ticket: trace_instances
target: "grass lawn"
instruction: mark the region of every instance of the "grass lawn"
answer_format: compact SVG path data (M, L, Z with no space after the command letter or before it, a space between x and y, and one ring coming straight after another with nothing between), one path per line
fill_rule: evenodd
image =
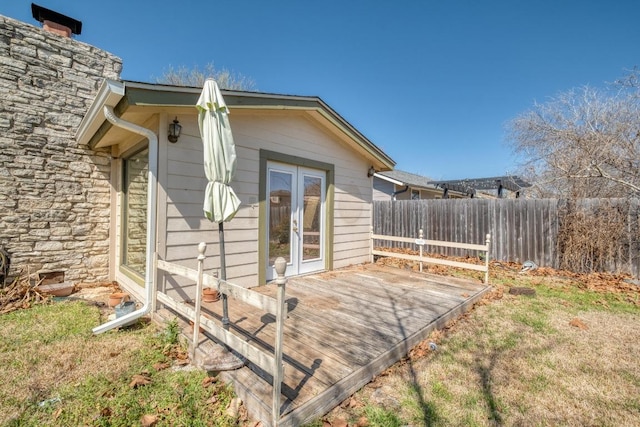
M163 330L151 323L138 322L135 326L94 336L90 329L104 321L98 308L83 302L78 301L39 305L0 316L0 426L78 426L82 425L103 426L163 425L184 426L227 426L238 425L238 419L225 414L233 395L232 391L202 371L173 369L187 356L178 340L178 326L172 322Z
M387 370L332 412L309 426L492 426L566 426L640 426L640 288L608 275L580 276L540 269L522 275L513 267L494 265L491 272L493 290L474 309L412 350L408 357ZM178 329L174 323L162 328L142 322L133 327L94 336L90 329L105 320L97 307L81 302L61 302L0 314L0 425L15 426L66 425L122 426L139 425L175 426L190 425L216 426L253 425L243 417L230 416L225 412L233 397L232 390L200 370L172 369L187 357L178 340ZM536 296L512 295L508 291L514 286L534 288Z

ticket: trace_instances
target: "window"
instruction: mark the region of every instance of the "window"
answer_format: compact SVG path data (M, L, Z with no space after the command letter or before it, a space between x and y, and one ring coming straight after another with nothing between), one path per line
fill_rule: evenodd
M420 200L420 191L418 190L412 189L411 192L411 200Z
M123 204L122 227L122 264L141 276L145 276L146 258L147 204L148 174L149 165L148 160L148 147L123 160Z

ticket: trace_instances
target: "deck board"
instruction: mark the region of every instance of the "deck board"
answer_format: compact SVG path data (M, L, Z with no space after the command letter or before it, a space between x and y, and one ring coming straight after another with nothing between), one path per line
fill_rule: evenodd
M286 288L289 315L285 322L283 348L284 378L282 390L281 426L296 426L322 416L385 369L406 355L409 349L427 337L434 328L441 328L451 319L461 315L489 289L480 282L444 277L374 265L341 270L289 279ZM269 427L272 398L271 377L249 363L241 369L221 373L223 379L233 384L236 392L243 400L252 418L259 419ZM229 311L232 331L257 346L272 352L275 335L274 317L261 312L230 298ZM221 308L220 303L203 303L203 311L219 321ZM275 296L276 285L268 285L253 289L270 296Z

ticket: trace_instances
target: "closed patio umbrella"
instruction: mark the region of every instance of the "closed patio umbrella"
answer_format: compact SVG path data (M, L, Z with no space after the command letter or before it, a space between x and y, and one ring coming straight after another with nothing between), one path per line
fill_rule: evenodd
M218 223L220 252L220 279L226 280L226 271L223 223L231 220L239 209L240 201L229 184L233 178L236 166L236 152L228 116L229 112L218 86L214 80L207 79L196 105L198 112L198 123L203 145L204 168L208 183L206 188L203 209L205 216L211 221ZM226 294L222 294L223 313L222 326L228 330L228 311ZM223 365L231 363L227 361L219 363Z

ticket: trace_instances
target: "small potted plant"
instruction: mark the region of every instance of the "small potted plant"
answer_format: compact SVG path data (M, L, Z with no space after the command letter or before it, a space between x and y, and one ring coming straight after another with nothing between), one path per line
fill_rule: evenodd
M219 297L219 293L216 289L208 288L204 288L202 294L202 300L205 302L214 302L219 300L220 296Z
M129 294L125 292L117 292L110 294L108 303L109 307L114 307L120 304L121 302L129 300Z

